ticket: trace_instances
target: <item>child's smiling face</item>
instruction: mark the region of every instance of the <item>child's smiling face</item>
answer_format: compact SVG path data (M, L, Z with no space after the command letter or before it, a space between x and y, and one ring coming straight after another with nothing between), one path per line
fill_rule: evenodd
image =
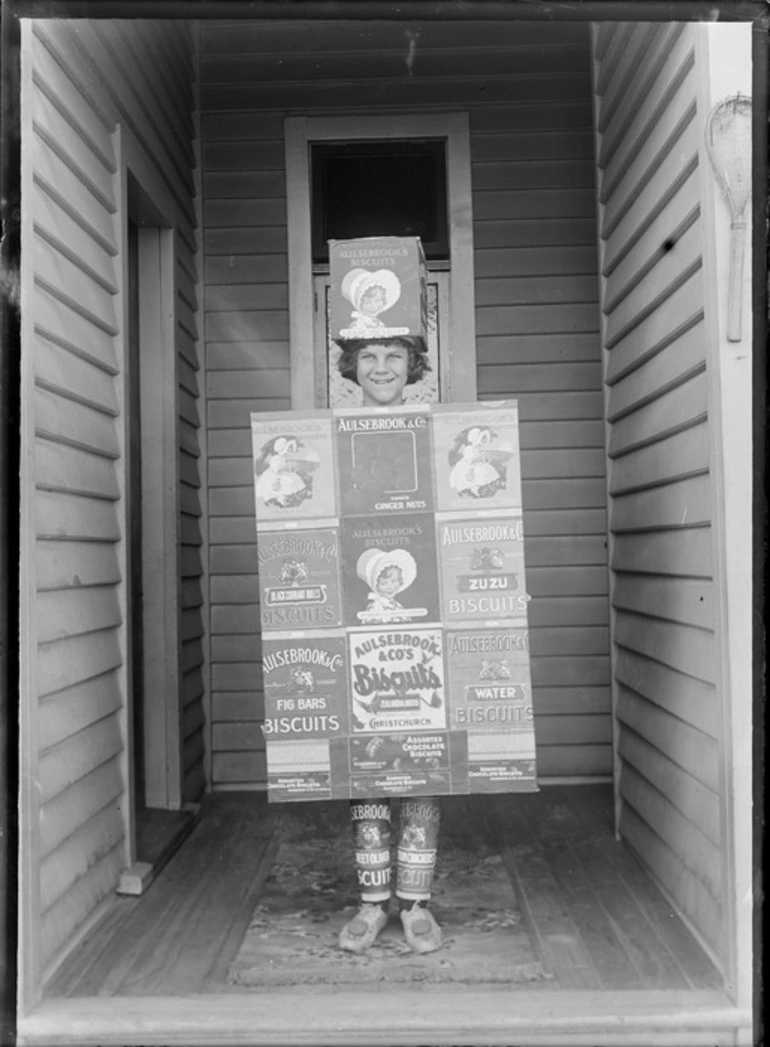
M386 406L400 404L407 381L409 365L409 350L404 346L373 343L359 349L356 364L356 378L362 390L364 406Z
M403 577L399 568L395 566L391 566L385 568L378 577L376 587L378 594L386 597L391 598L397 594L403 586Z

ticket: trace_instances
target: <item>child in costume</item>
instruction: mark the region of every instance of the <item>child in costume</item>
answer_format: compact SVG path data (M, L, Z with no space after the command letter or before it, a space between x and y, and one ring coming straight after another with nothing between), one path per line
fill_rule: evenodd
M429 953L441 947L442 933L428 907L436 862L440 812L436 798L419 796L400 800L400 828L397 841L395 890L406 941L416 953ZM340 948L359 954L369 948L387 923L392 890L391 826L393 809L389 799L363 799L351 801L350 808L354 831L355 865L360 894L360 909L339 933ZM361 386L364 406L400 406L405 386L417 382L430 367L421 344L417 339L399 337L385 339L345 342L337 364L342 375ZM367 550L358 561L359 574L370 586L370 609L384 616L381 620L392 621L403 609L395 597L413 581L413 559L406 550Z

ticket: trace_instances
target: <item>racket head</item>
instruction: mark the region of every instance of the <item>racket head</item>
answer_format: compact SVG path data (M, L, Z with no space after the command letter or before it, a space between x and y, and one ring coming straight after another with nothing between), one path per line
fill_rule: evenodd
M706 149L714 174L730 208L733 220L741 216L751 193L752 100L739 94L720 101L711 111L706 121L705 134Z

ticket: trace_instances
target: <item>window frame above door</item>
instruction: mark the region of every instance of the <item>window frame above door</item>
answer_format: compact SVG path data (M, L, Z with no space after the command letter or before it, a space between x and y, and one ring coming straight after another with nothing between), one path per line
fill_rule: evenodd
M466 112L377 115L368 114L327 117L286 116L284 124L287 207L291 386L291 405L294 410L312 409L315 405L314 326L314 278L312 260L310 144L314 142L423 138L445 138L447 150L447 195L451 280L447 345L443 345L445 382L444 399L456 400L455 389L463 401L476 401L476 371L473 236L469 118Z

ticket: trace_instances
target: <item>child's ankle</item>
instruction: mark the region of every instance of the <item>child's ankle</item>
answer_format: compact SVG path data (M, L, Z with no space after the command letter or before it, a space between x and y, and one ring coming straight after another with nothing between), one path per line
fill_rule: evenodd
M384 913L388 914L390 905L390 898L385 900L373 901L363 898L361 898L359 903L361 906L366 905L375 905L380 907Z
M399 911L402 911L416 907L421 908L426 907L430 899L410 899L398 898L399 906Z

